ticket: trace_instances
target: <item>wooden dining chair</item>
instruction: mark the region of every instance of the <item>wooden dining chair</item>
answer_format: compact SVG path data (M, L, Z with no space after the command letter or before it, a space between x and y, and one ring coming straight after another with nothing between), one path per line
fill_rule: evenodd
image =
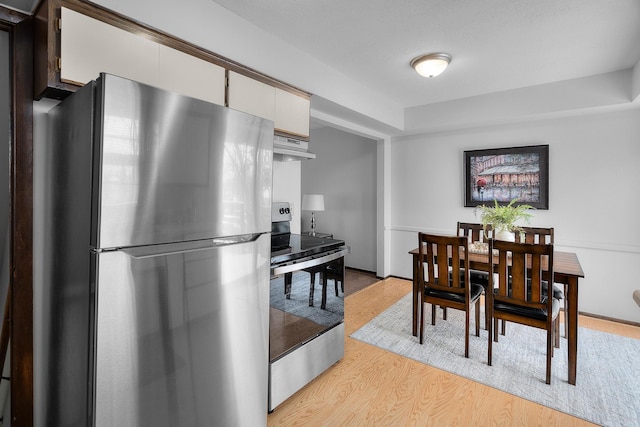
M490 323L488 338L488 364L492 366L492 345L494 341L498 342L497 326L500 319L546 330L547 334L547 350L546 383L550 385L551 375L551 363L554 339L559 331L559 316L560 303L556 298L550 297L543 292L543 271L547 272L549 277L553 277L553 260L554 250L552 244L544 244L509 242L497 240L490 240L489 244L490 250L497 251L497 256L491 257L491 264L494 274L490 276L490 286L495 292L488 292L490 317L494 320Z
M520 227L520 233L516 232L516 241L524 243L533 243L554 244L554 228L528 227ZM568 303L565 297L568 292L567 285L564 285L553 283L553 297L559 300L563 300L564 306L564 310L565 316L568 311ZM565 337L568 337L568 323L565 318L564 326L565 324Z
M489 238L493 238L493 229L491 224L487 224L486 228L480 223L458 222L457 223L457 235L467 237L469 245L475 242L487 243ZM470 269L470 278L472 282L482 285L485 290L487 289L489 281L488 276L488 272L484 271ZM485 314L485 321L488 322L488 318ZM484 327L488 330L488 325ZM485 299L485 306L486 304L486 297Z
M476 336L479 336L480 308L480 297L483 291L483 287L470 281L468 257L461 256L461 250L464 250L463 255L468 249L468 239L460 236L445 236L419 233L419 254L418 279L422 296L420 334L420 344L423 344L425 304L432 304L432 325L436 324L436 306L461 310L465 312L465 358L469 356L469 343L470 313L472 305L475 305L475 318Z

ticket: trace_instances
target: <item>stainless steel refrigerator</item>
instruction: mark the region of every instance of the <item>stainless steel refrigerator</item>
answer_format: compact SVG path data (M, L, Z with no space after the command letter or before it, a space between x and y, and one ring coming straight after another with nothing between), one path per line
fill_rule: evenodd
M69 97L49 113L51 137L46 149L46 206L44 278L44 344L34 357L43 359L43 372L35 385L44 402L40 418L49 426L257 426L266 424L268 379L268 332L273 122L111 75L104 74Z

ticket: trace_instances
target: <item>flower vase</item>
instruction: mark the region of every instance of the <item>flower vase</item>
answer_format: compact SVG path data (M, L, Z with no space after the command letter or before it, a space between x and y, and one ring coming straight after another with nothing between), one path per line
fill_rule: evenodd
M505 241L511 242L515 242L515 233L511 232L506 229L499 229L495 234L495 239Z

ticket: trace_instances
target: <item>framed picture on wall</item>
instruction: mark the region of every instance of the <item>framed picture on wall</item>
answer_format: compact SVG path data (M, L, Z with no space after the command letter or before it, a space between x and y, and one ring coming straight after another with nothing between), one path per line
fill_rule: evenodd
M548 209L548 145L515 147L465 151L464 155L465 171L465 207L472 207L487 204L493 204L495 199L500 205L505 205L514 199L518 199L516 204L527 204L539 209Z

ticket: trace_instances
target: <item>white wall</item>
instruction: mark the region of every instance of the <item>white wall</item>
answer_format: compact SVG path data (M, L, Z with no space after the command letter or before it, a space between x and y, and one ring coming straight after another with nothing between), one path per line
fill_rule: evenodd
M350 267L376 272L376 262L377 216L376 214L377 142L373 140L328 127L312 130L310 148L318 157L314 160L302 162L302 194L323 194L325 198L325 211L315 213L318 232L330 232L335 237L346 241L347 245L351 247L351 253L345 257L345 264ZM310 229L310 212L304 211L302 215L303 220L302 229L306 231Z
M272 201L279 202L289 202L292 215L292 219L290 224L292 233L300 234L301 230L301 161L292 161L286 162L274 161L273 166L273 184Z
M525 145L549 144L550 196L548 211L536 210L531 225L555 227L555 243L558 249L577 253L586 277L580 280L579 297L579 311L636 322L640 321L640 312L632 299L632 291L640 287L636 269L640 262L640 166L640 107L628 110L544 120L528 123L493 126L466 130L409 136L394 139L391 148L391 269L394 276L411 277L411 260L407 252L417 246L417 231L421 230L441 233L455 233L456 220L478 221L472 208L464 208L463 155L465 150Z

